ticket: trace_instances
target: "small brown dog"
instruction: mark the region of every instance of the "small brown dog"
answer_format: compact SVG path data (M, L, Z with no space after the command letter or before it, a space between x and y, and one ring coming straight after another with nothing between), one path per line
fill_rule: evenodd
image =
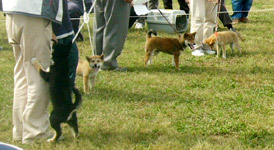
M152 56L154 56L161 52L167 53L174 56L174 61L176 69L179 70L179 57L181 53L188 45L189 43L190 45L194 44L194 41L196 32L194 33L185 33L178 38L173 38L157 37L157 34L155 30L149 30L147 34L147 36L145 48L146 54L145 53L144 66L146 67L148 63L149 60L151 65L152 63ZM151 34L154 34L155 36L156 37L152 37Z
M220 46L222 50L222 54L223 58L226 58L226 51L225 46L228 44L230 44L230 49L231 47L232 52L234 52L234 47L233 49L234 45L239 51L241 54L241 51L239 43L239 37L243 42L244 40L238 33L231 31L221 31L223 32L218 32L214 34L213 34L208 38L204 41L204 44L208 44L211 48L212 49L214 49L216 46L217 52L217 57L219 57L220 53Z
M89 90L93 89L95 85L95 79L100 69L103 64L104 60L104 56L103 54L100 56L97 55L89 57L87 55L86 60L79 60L77 68L77 75L81 76L83 77L83 81L84 93L89 93Z

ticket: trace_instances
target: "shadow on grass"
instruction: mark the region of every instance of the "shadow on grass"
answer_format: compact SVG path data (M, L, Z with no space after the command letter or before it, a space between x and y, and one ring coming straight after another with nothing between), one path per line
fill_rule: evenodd
M245 134L240 135L235 137L235 134L216 135L212 134L211 135L197 134L193 134L185 132L180 134L172 135L166 132L168 130L162 129L154 129L149 131L141 130L133 131L127 130L119 131L119 129L103 129L101 126L96 129L89 128L87 132L82 133L78 140L82 141L87 140L91 143L97 147L106 147L116 145L126 145L130 146L135 145L141 145L144 147L148 147L154 145L156 143L160 144L164 144L161 138L169 139L169 141L179 141L183 144L176 146L187 148L192 148L197 145L201 145L201 143L207 143L212 146L222 145L224 144L231 148L233 148L236 141L237 141L241 144L237 147L248 148L259 148L257 149L266 148L273 148L274 134L269 132L265 130L255 131Z
M168 134L165 130L160 129L160 130L156 129L149 131L139 130L141 131L117 131L117 129L109 130L100 129L100 128L96 130L92 130L89 132L85 132L78 138L80 139L87 140L94 145L99 148L105 148L110 146L111 147L119 145L120 149L123 145L125 146L134 147L134 146L146 148L155 146L166 145L164 146L169 147L167 141L163 141L163 139L169 139L169 142L178 141L179 141L183 144L176 146L186 147L190 147L203 138L205 138L201 135L196 135L185 133L187 134L172 135Z
M128 72L139 72L154 73L158 73L177 74L183 74L181 73L188 74L194 74L196 75L206 73L212 75L217 75L215 74L222 75L226 75L230 74L237 75L245 75L257 73L273 73L273 70L271 69L265 68L258 66L254 63L254 65L252 68L248 68L242 69L244 68L239 68L235 67L230 69L223 69L223 67L216 67L212 66L208 67L202 66L190 66L182 65L180 66L180 70L176 70L174 66L170 65L171 66L165 66L157 65L145 67L140 67L140 66L128 68ZM244 56L240 56L238 57L242 57Z
M212 67L211 66L210 71L208 67L202 67L188 66L180 65L180 70L176 70L174 66L170 65L168 66L154 65L152 66L153 65L146 67L134 67L128 68L128 72L143 72L152 73L159 72L171 74L185 73L194 74L200 74L206 72L221 72L222 70L218 68L214 67Z
M250 131L240 136L240 141L245 145L247 145L253 148L258 147L264 148L269 147L273 147L274 143L273 145L274 137L274 133L271 133L269 132L265 129L261 129L257 131Z
M200 97L200 95L195 95L190 93L188 94L183 94L170 91L155 91L147 92L147 94L143 94L143 92L134 92L129 90L123 89L125 90L121 90L110 88L101 88L99 87L95 90L98 91L94 93L93 92L92 97L96 97L96 100L101 101L103 100L108 101L112 98L112 101L117 101L122 102L124 101L129 102L133 101L137 102L139 101L152 102L166 102L177 101L180 103L194 103L198 104L206 99L204 98L206 97ZM90 97L90 95L87 96Z

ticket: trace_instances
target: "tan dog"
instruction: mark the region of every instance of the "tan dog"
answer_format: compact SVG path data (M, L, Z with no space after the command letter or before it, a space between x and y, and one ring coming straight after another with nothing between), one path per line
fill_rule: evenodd
M215 49L216 46L217 50L217 57L219 57L220 53L220 46L222 50L222 54L223 58L226 58L226 51L225 46L228 44L230 44L230 49L231 47L232 52L234 52L234 47L233 49L234 45L239 51L241 54L241 51L239 43L239 37L243 42L244 40L238 33L231 31L224 31L220 32L217 32L217 34L216 33L211 35L211 36L204 41L204 44L208 44L211 48L211 49ZM217 39L216 37L217 36Z
M151 65L152 63L152 57L153 55L157 55L159 52L163 52L175 56L173 57L176 69L179 70L179 57L182 51L190 44L194 44L194 41L196 32L194 33L185 33L178 38L172 38L158 37L157 38L157 34L155 30L149 30L147 34L147 36L145 48L146 54L145 53L144 66L146 67L148 63L149 60ZM151 34L154 34L156 37L152 37Z
M77 68L77 75L81 76L83 77L83 81L84 93L89 93L89 90L93 89L95 85L95 79L101 66L103 65L104 60L104 56L103 54L100 56L97 55L89 57L87 55L86 60L79 60Z

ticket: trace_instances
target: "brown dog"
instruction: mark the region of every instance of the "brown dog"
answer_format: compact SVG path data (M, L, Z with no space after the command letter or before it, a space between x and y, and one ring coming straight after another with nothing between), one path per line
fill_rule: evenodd
M176 69L179 70L179 57L181 53L188 45L189 44L194 44L194 41L196 32L194 33L185 33L178 38L172 38L158 37L157 38L157 34L155 30L149 30L147 34L147 36L145 48L146 54L145 53L144 66L146 67L148 63L149 60L151 65L152 63L152 59L150 58L154 55L156 55L160 52L163 52L174 56L174 61ZM151 34L154 34L156 37L152 37Z
M222 54L223 58L226 58L226 51L225 46L228 44L230 44L230 49L231 47L232 52L234 52L234 47L233 49L234 45L239 51L241 54L241 51L239 43L239 37L243 42L244 40L238 33L231 31L221 31L223 32L218 32L214 34L213 34L208 38L204 41L204 44L208 44L211 48L212 49L217 48L217 57L219 57L220 53L220 46L222 50Z
M103 54L100 56L97 55L89 57L87 55L86 60L79 60L77 68L77 75L81 76L83 77L83 81L84 93L89 93L89 90L93 89L95 85L95 79L100 69L103 64L104 60L104 56Z

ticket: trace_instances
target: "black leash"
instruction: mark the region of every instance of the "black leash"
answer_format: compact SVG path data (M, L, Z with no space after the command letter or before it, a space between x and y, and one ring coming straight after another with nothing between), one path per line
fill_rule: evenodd
M161 10L157 8L157 9L160 13L165 19L168 23L173 29L176 34L177 34L179 38L181 37L177 29L175 28L174 27L164 15L161 11ZM188 45L185 45L185 42L184 44L185 46L189 46L191 48L189 49L194 49L193 45L188 43Z
M177 32L177 34L180 38L180 35L176 28L174 28L174 27L164 15L158 7L157 9L160 13L165 19L168 23L173 29L176 34Z

